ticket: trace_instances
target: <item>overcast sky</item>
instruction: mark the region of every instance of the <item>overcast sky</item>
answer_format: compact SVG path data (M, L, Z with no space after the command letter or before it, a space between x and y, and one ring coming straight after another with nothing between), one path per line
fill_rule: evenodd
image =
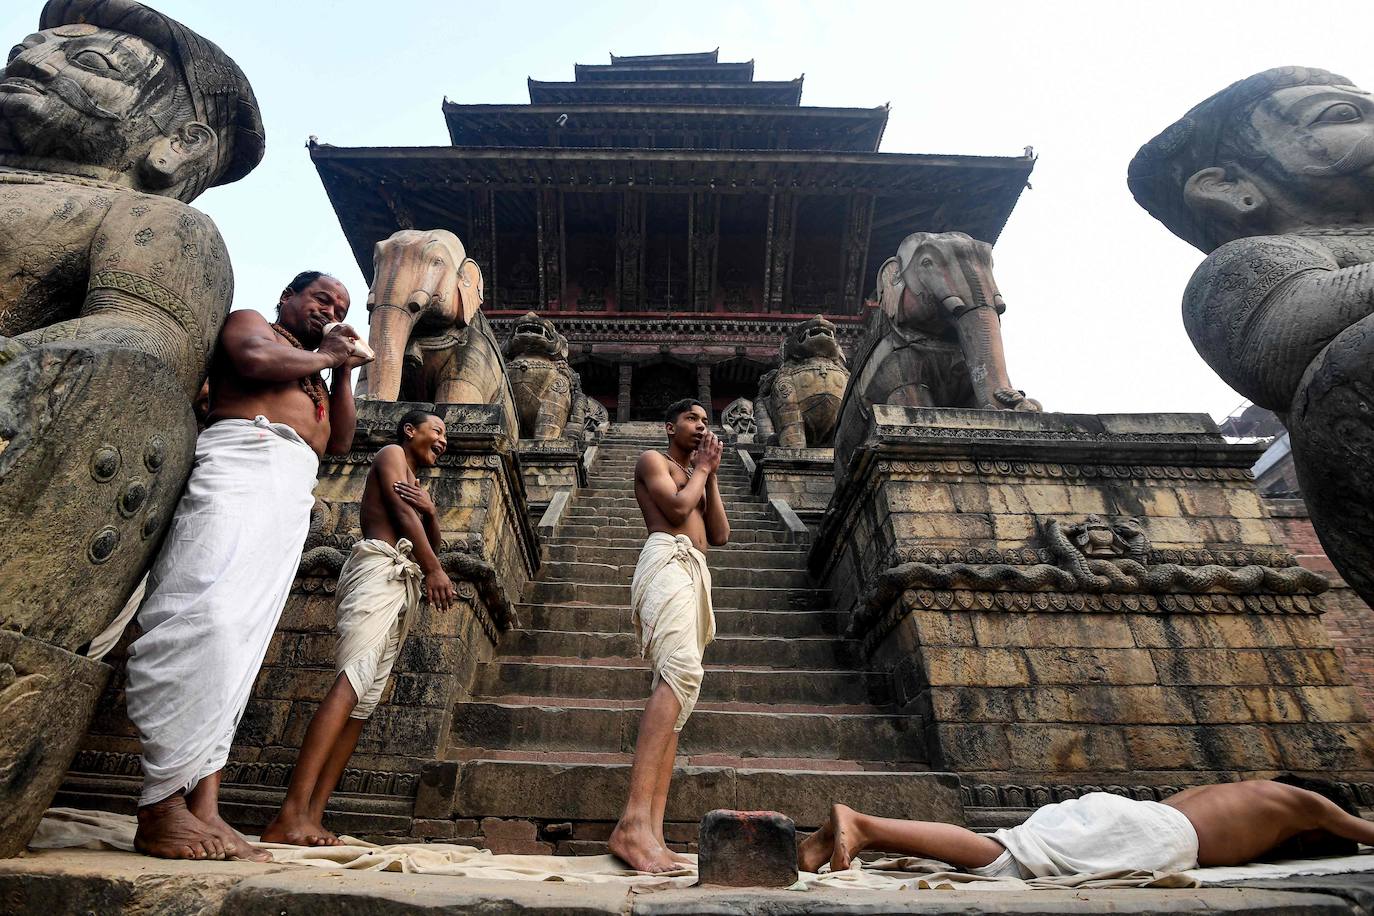
M607 63L608 56L720 49L721 60L755 60L757 79L780 81L805 73L804 106L892 106L882 151L1017 156L1030 144L1040 160L996 247L996 277L1009 306L1002 324L1012 380L1049 409L1070 412L1204 411L1222 418L1241 402L1199 359L1182 329L1179 304L1184 285L1202 255L1170 234L1135 204L1124 183L1126 165L1138 147L1195 103L1233 80L1278 64L1323 67L1374 87L1370 49L1374 3L1346 4L1336 14L1293 2L1052 2L815 2L804 0L757 2L441 2L437 0L163 0L152 4L206 35L235 57L254 85L268 129L265 162L245 180L204 194L195 204L213 217L227 240L236 276L235 307L269 310L286 280L303 268L337 273L353 294L352 322L364 326L366 288L305 149L308 135L339 146L447 145L441 99L470 103L527 103L525 79L571 80L574 62ZM0 15L8 40L15 43L36 28L40 2L4 0Z

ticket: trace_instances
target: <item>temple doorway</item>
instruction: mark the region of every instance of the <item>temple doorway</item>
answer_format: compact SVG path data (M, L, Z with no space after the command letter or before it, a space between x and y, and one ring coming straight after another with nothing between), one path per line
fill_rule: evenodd
M632 376L631 393L632 406L630 413L632 420L661 421L668 405L682 398L697 396L697 382L695 368L668 362L661 362L635 368Z

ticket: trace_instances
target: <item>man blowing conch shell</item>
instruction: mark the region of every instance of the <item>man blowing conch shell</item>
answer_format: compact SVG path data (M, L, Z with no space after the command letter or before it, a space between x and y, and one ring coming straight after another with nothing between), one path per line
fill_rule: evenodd
M668 850L663 835L663 820L679 734L696 703L703 676L702 656L716 632L710 595L711 577L704 558L707 547L727 544L730 531L718 488L717 473L722 455L722 443L709 429L706 410L697 400L683 399L668 407L666 416L667 452L645 451L636 462L634 490L649 533L638 562L631 587L632 616L643 656L650 660L654 673L650 697L641 718L626 807L609 841L610 851L637 870L658 873L679 868L685 861Z

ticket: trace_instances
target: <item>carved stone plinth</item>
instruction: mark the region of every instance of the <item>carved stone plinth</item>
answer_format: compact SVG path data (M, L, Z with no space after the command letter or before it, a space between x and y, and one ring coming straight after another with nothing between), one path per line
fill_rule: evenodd
M583 442L570 438L538 440L521 440L518 444L521 471L526 490L528 510L535 519L547 508L555 493L565 489L572 496L586 481L586 470L583 464Z
M1034 785L1167 786L1293 771L1366 782L1374 768L1374 734L1321 625L1323 578L1298 566L1276 538L1248 473L1256 448L1226 443L1205 415L1078 415L902 408L878 405L810 553L812 569L831 591L875 668L891 670L896 701L907 713L924 718L931 762L995 797L1020 797Z
M813 528L819 523L835 489L833 473L834 453L832 448L786 448L771 446L765 449L758 461L753 484L754 490L768 499L784 499L802 520Z
M774 811L741 811L718 809L706 813L701 822L699 836L699 884L738 887L787 887L797 881L796 827L791 818Z
M0 858L20 854L58 787L89 722L98 697L111 670L106 665L7 630L0 630L0 734L5 737L0 743Z
M358 404L358 429L352 453L323 459L316 488L317 504L300 569L238 733L225 775L226 794L240 822L259 827L278 803L310 718L334 680L336 574L359 532L359 502L374 453L393 439L398 418L413 407L435 410L446 422L449 447L436 468L420 471L421 480L439 509L444 542L441 558L459 593L448 613L438 614L425 601L412 621L387 693L366 727L340 787L338 807L353 811L355 830L378 830L399 817L408 818L419 772L427 761L445 759L453 704L466 698L478 665L492 656L501 634L512 626L516 599L538 565L537 541L529 519L515 445L499 405L436 405L363 401ZM133 791L138 745L123 714L122 672L102 702L101 711L64 789L66 801L79 801L88 792ZM370 795L350 809L349 792Z

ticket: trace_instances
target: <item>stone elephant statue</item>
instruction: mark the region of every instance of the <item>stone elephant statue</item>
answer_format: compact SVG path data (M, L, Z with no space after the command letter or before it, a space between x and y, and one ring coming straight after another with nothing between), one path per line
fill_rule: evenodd
M585 435L587 400L582 391L579 375L568 364L569 343L550 322L531 311L518 320L506 348L507 370L515 396L521 438L555 439L567 436L580 439Z
M841 409L835 443L837 475L842 474L854 449L861 443L874 403L918 407L957 407L996 410L1039 411L1042 405L1014 387L1008 375L1000 330L1000 316L1006 307L993 275L991 246L959 232L927 233L911 233L899 244L897 253L880 267L877 277L879 307L870 316Z
M358 397L368 399L464 404L493 404L502 406L513 437L519 427L515 403L499 344L480 307L483 300L483 280L479 266L467 255L461 241L448 230L404 230L377 243L374 250L374 278L368 294L369 326L368 342L377 358L361 371Z
M818 315L795 326L780 342L780 367L762 376L753 411L756 441L788 448L826 447L832 444L840 405L849 377L845 358L839 345L834 324Z

